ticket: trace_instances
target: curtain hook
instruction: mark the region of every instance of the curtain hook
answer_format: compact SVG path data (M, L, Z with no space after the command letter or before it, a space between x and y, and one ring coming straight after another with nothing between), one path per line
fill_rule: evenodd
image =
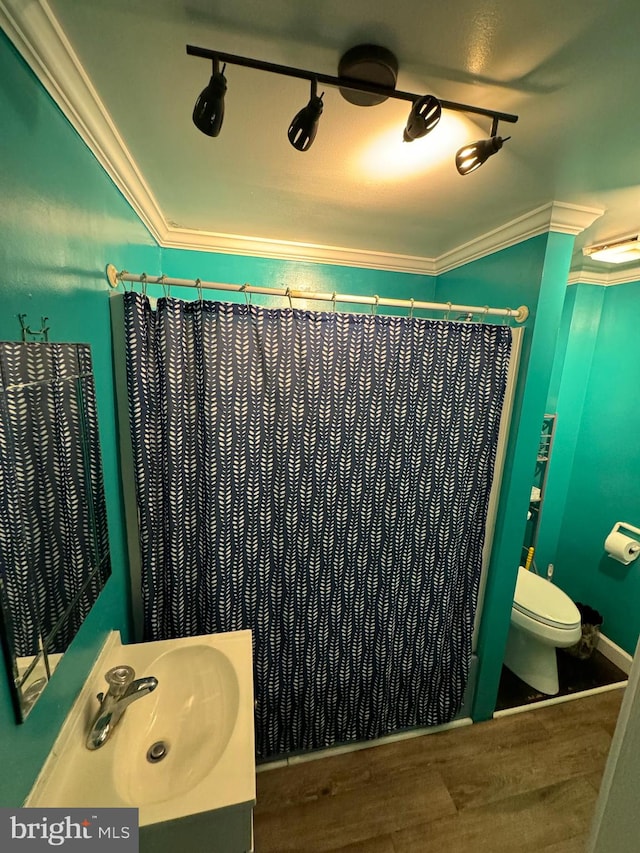
M411 320L413 319L414 305L415 301L413 297L410 299L410 303L409 318Z
M290 309L293 310L292 299L289 286L287 287L285 292L285 296L288 298L289 302Z
M247 294L246 288L250 285L246 282L239 287L240 292L244 293L245 298L245 302L248 307L251 306L251 293Z
M148 279L147 275L144 271L140 276L140 281L142 285L142 293L146 298L147 292L147 283Z
M158 279L158 283L162 285L163 291L164 296L166 297L171 294L167 292L167 288L165 284L166 274L161 274Z
M378 307L379 303L379 295L375 294L373 298L374 298L375 302L371 307L371 312L372 316L376 316L377 314Z
M446 303L448 307L445 317L445 321L449 321L450 317L450 313L452 309L452 303L449 301Z
M481 323L484 323L488 314L489 309L489 305L485 305L484 308L483 314L481 318Z
M200 278L196 278L195 283L197 290L198 295L198 299L202 304L203 300L203 294L202 283Z
M336 291L333 291L332 296L332 310L334 314L336 311Z
M511 317L512 315L512 309L508 307L506 310L507 312L503 319L503 325L508 325Z

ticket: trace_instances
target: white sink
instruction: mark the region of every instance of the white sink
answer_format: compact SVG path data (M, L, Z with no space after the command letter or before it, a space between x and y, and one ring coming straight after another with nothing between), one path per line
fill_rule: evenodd
M122 646L116 633L97 662L25 805L32 807L138 807L140 827L255 800L255 782L251 631L236 632ZM93 752L85 747L87 733L98 706L96 694L106 689L104 673L113 666L124 664L134 667L137 677L154 676L158 681L157 689L129 705L105 745ZM155 764L146 759L149 748L161 742L167 754Z

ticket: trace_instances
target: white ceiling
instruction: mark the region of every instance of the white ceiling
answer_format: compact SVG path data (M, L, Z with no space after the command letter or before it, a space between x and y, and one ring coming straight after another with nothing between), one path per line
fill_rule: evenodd
M640 232L640 166L637 153L640 124L636 82L640 79L640 3L636 0L513 0L403 0L374 6L368 0L113 0L50 0L50 6L167 224L174 228L431 258L436 258L553 200L607 211L576 240L576 263L583 245ZM477 172L462 178L453 165L455 152L462 144L488 135L490 121L454 114L449 140L444 119L429 137L371 154L371 144L386 133L400 141L409 106L399 100L364 109L347 103L335 89L326 89L324 111L314 146L304 154L291 148L285 133L292 117L308 101L308 83L229 65L224 127L216 140L202 135L190 121L195 100L210 78L211 62L187 56L186 43L333 74L345 49L364 42L383 44L397 55L400 68L397 88L520 115L518 123L499 127L511 140ZM419 161L409 168L408 156L417 155Z

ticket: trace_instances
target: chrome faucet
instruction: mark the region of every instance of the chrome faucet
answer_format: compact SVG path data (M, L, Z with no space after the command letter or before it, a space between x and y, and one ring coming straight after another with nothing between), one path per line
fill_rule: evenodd
M97 697L101 704L91 726L86 743L87 748L91 750L97 749L106 743L126 708L134 701L147 695L157 687L158 683L157 679L151 676L134 680L135 673L132 667L122 665L111 669L104 675L109 687L107 693L99 693Z

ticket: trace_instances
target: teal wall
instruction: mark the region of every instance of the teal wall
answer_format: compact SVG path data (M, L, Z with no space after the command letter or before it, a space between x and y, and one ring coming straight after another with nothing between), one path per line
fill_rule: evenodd
M113 573L103 593L55 673L54 678L24 724L16 725L6 678L0 676L0 806L19 806L28 792L109 630L120 629L127 640L130 628L129 580L120 486L106 264L156 275L161 271L170 276L340 292L433 300L436 280L426 276L160 248L4 36L0 34L0 113L4 119L0 142L0 221L2 228L0 250L0 339L17 340L20 336L19 313L27 314L27 323L39 329L41 316L48 316L52 341L83 341L91 344L95 369ZM197 296L195 290L173 290L173 295ZM159 295L161 289L150 287L150 293ZM327 306L312 302L313 309Z
M247 282L254 285L333 293L401 298L430 301L434 299L436 284L435 277L396 272L321 264L173 249L162 249L162 272L169 277L217 281L241 284ZM255 295L251 298L257 303L269 302L278 306L288 306L286 297L268 298ZM329 303L308 301L306 306L311 310L326 310L331 308ZM196 293L192 290L172 288L172 295L194 298ZM341 304L339 310L369 310L365 307ZM244 300L243 294L224 293L224 299ZM210 292L209 296L221 297L221 293ZM393 313L385 308L383 313ZM294 307L300 303L294 300Z
M105 265L170 276L362 294L493 305L528 305L532 312L526 326L510 436L478 646L480 664L474 719L488 718L493 711L507 633L540 426L548 398L562 399L572 385L553 361L559 329L566 331L561 337L563 360L579 366L579 347L572 344L573 325L580 317L561 312L574 237L552 233L539 236L443 275L438 278L372 270L159 248L143 225L5 39L0 36L0 108L3 119L0 152L3 169L0 175L2 238L0 245L0 338L14 340L19 337L18 313L26 313L35 326L43 314L49 317L52 340L83 340L93 345L114 575L25 725L15 725L6 683L0 678L0 760L5 771L0 778L0 805L19 805L29 789L105 637L114 627L129 632L128 578L118 467L108 296L104 274ZM570 583L569 560L560 559L566 530L558 534L558 572ZM583 418L575 459L587 452L590 420ZM587 312L592 295L577 291L572 298ZM579 487L574 468L565 477L570 496ZM606 358L601 341L593 350L594 366ZM583 388L585 413L592 400L591 388ZM172 290L173 295L195 297L195 291ZM624 515L625 506L616 505L614 515Z
M489 719L495 707L526 520L531 485L534 475L539 435L550 387L574 238L570 235L551 233L527 241L469 264L439 277L436 291L438 300L509 306L527 305L532 313L525 327L512 419L496 521L493 546L479 631L477 650L479 660L478 677L472 715L475 720Z
M640 409L637 390L640 373L640 349L637 344L640 309L640 281L606 288L587 285L577 285L571 313L571 328L558 396L558 423L547 492L550 508L545 508L541 526L541 539L550 556L554 551L555 581L573 598L595 607L604 617L603 632L630 654L634 652L640 631L640 565L638 561L626 567L606 556L603 544L615 521L625 521L640 528Z
M122 523L114 409L109 311L104 271L107 261L129 268L158 265L159 251L145 228L6 40L0 34L0 114L3 120L0 135L0 227L0 340L20 340L18 314L25 313L32 328L40 328L41 315L49 318L51 341L88 341L92 347L105 476L105 483L113 573L102 595L43 695L24 724L16 725L4 672L0 673L0 806L19 806L32 784L85 677L110 629L119 628L126 633L128 625L128 579Z
M573 475L575 454L588 388L604 297L606 288L580 284L568 288L564 308L550 391L547 403L547 412L557 415L553 444L539 525L535 559L539 571L545 573L549 563L556 565L562 524L566 506L569 486ZM554 575L554 581L559 583L561 574Z

